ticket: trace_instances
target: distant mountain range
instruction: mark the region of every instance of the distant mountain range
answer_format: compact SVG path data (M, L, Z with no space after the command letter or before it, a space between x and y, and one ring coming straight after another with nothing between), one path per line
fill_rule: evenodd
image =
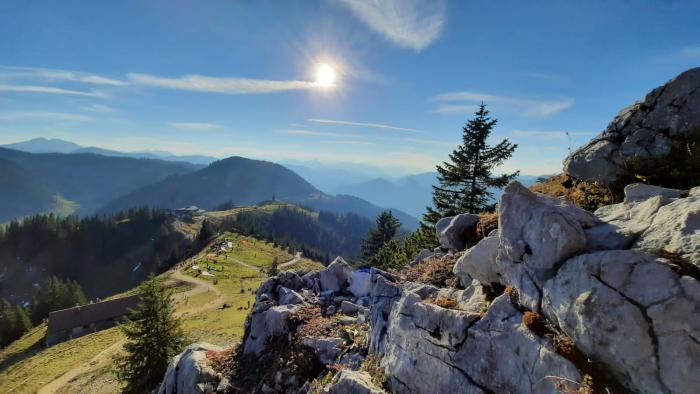
M411 175L395 179L376 178L364 182L343 184L334 187L331 192L354 195L377 205L395 207L417 218L421 218L426 211L426 207L432 205L432 186L438 184L436 172L427 172L421 174ZM527 187L535 183L540 176L529 175L522 175L517 178L519 182ZM497 201L500 197L501 190L492 190Z
M123 152L95 147L84 147L69 141L58 139L35 138L27 141L2 145L1 147L32 153L89 153L107 156L136 158L157 159L167 161L176 161L189 162L194 164L207 165L219 159L214 157L199 155L175 155L169 152L163 151L145 151Z
M334 196L324 193L292 171L278 164L239 157L224 159L205 166L182 161L165 161L161 159L131 157L114 151L98 148L83 148L68 141L40 139L9 145L39 152L58 150L71 153L30 153L13 149L0 148L0 223L31 214L58 211L60 203L67 202L72 209L68 212L83 216L98 213L111 213L133 207L148 206L163 208L178 208L189 205L196 205L209 210L230 201L240 205L253 205L272 198L309 207L313 209L341 213L353 213L373 219L384 209L357 197L345 195ZM407 229L415 229L419 222L412 216L392 207L393 211ZM148 154L165 155L164 151Z
M322 192L290 169L275 163L238 157L231 157L216 162L198 171L171 177L143 187L116 199L105 206L100 212L105 213L112 213L134 206L152 206L175 209L187 205L194 205L210 210L225 202L230 201L237 205L252 205L274 198L280 201L293 203L319 210L342 213L353 213L373 219L384 209L357 197L343 195L333 196ZM413 217L397 209L391 209L408 230L417 227L418 221Z
M78 203L76 214L90 215L116 197L170 176L195 171L203 166L182 162L169 162L160 160L114 157L91 154L73 154L51 153L35 154L8 149L0 148L0 223L19 217L31 214L52 211L55 201L61 198Z

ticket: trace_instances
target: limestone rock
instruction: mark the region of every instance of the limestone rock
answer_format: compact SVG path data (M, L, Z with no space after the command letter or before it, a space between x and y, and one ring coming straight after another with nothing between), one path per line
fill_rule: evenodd
M681 277L670 269L661 258L639 251L605 251L581 255L568 260L544 288L543 309L545 315L573 339L577 346L590 357L605 364L610 372L632 391L643 393L684 393L694 391L700 384L700 340L700 285L693 277Z
M654 217L652 223L640 236L634 244L635 248L653 251L663 250L678 254L696 266L700 266L700 196L693 196L685 198L678 199L660 208Z
M656 186L638 183L626 185L624 191L624 202L627 203L644 201L652 197L659 196L670 198L680 198L683 193L681 190L665 188Z
M367 372L363 372L347 370L341 370L333 379L330 387L328 391L329 394L380 394L385 393L385 391L375 386L372 382L371 376Z
M208 351L222 351L223 348L207 343L196 343L189 346L172 360L167 369L158 391L159 394L194 393L199 393L212 392L219 385L219 380L214 370L209 366L206 355Z
M363 297L369 295L371 290L371 276L369 272L363 271L353 271L350 276L348 290L356 297Z
M420 263L426 259L436 255L436 253L427 249L421 249L419 253L419 254L408 264L412 266Z
M436 223L436 230L438 239L443 248L458 251L464 250L468 240L475 238L476 230L476 226L479 220L479 216L474 214L461 214L456 216L443 218Z
M580 377L575 367L569 362L553 352L546 340L537 337L522 325L522 316L506 297L500 297L495 300L484 317L480 319L480 310L470 309L462 310L446 309L427 302L416 292L406 290L391 313L385 351L381 364L385 371L392 393L424 393L445 392L478 393L496 392L521 393L556 393L554 382L544 376L557 376L579 382Z
M267 342L271 337L284 335L289 332L288 320L290 315L301 305L281 305L272 307L262 312L252 314L246 324L250 325L249 330L249 334L244 343L244 353L251 353L260 354L264 349Z
M497 271L497 259L500 240L498 236L491 236L483 239L471 248L467 250L463 256L459 258L453 269L453 273L458 277L462 285L466 287L470 285L473 278L484 284L496 283L500 283L500 275Z
M313 349L316 353L320 362L324 365L334 364L341 353L342 352L341 345L343 341L339 338L325 338L307 337L302 340L303 345Z
M300 304L304 302L304 298L300 294L295 291L282 286L278 289L278 295L279 299L278 303L281 305L294 304Z
M341 257L337 257L329 266L319 272L319 278L320 286L322 291L331 291L336 292L342 289L346 286L351 270L347 262Z
M505 283L515 286L518 290L523 304L533 310L538 311L541 288L546 280L552 276L561 262L583 251L586 245L586 235L583 228L599 223L599 220L589 213L560 200L534 193L530 191L517 182L513 182L505 188L499 207L499 223L500 245L497 261L497 271L502 273Z
M687 137L700 130L700 68L694 68L686 71L664 85L651 91L642 102L637 103L621 111L602 133L567 157L564 163L564 172L576 178L598 182L604 185L613 185L626 175L626 163L635 160L646 160L662 158L669 154L672 143L678 138Z

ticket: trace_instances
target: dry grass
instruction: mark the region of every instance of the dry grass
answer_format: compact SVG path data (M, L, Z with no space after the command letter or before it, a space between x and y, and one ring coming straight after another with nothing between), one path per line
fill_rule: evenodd
M424 301L426 303L433 304L446 309L458 309L458 301L451 298L446 297L442 296L439 296L435 298L429 298Z
M378 387L383 387L386 381L386 377L380 365L381 358L374 354L367 356L364 361L360 369L360 370L368 373L371 377L373 383Z
M547 324L546 320L542 316L535 312L527 311L523 314L522 322L525 326L538 336L542 337L546 335L551 333L551 331Z
M480 216L476 231L477 239L482 239L488 236L489 233L498 228L498 214L494 212L485 212L478 215Z
M531 191L555 197L565 197L582 208L590 211L594 211L602 206L613 204L621 201L621 196L618 196L609 189L594 182L580 181L575 181L564 174L560 174L551 177L542 182L537 183L529 187Z
M406 279L410 281L433 285L440 287L456 287L458 280L452 270L459 256L455 255L446 255L441 257L433 257L426 259L422 262L410 268L406 271Z

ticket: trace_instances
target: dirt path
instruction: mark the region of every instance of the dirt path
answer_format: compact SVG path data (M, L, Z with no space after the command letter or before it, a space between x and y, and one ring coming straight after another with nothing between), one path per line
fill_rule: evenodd
M292 260L289 261L279 265L278 269L283 269L294 264L298 262L302 259L302 254L301 252L297 252Z
M169 279L172 279L189 283L195 285L191 290L173 295L177 303L188 298L207 292L212 291L216 294L216 298L203 305L188 309L186 308L179 308L174 314L177 318L186 314L192 314L213 309L221 305L224 297L219 289L215 286L205 281L185 275L176 270L170 274ZM38 390L38 394L52 394L75 378L90 371L93 366L108 357L111 357L119 351L122 347L124 340L120 340L99 353L87 362L73 368L44 386Z
M227 257L227 258L232 261L236 263L252 270L256 272L263 272L263 269L261 268L242 261L234 258L230 256Z

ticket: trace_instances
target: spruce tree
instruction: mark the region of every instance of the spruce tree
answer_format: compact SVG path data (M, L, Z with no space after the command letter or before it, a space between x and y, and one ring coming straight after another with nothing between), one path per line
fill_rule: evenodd
M148 392L160 382L171 358L182 350L185 342L184 335L180 325L180 321L173 316L174 306L170 291L165 287L161 280L151 277L139 287L140 295L140 301L138 307L134 310L129 319L121 328L127 339L124 346L125 354L115 357L116 374L119 380L125 383L124 393L139 393Z
M501 164L512 155L517 146L506 139L494 146L487 145L487 141L498 119L491 119L485 105L482 102L473 119L469 120L463 128L463 143L449 155L450 160L437 167L439 185L433 186L433 207L428 207L424 217L425 221L434 224L442 217L451 216L463 213L476 213L492 209L493 193L488 189L495 188L503 188L517 176L519 172L494 176L491 171Z
M370 265L376 265L376 257L381 248L395 237L397 231L401 224L399 220L394 217L391 211L383 211L377 216L375 228L371 229L363 242L362 251L363 261Z
M271 276L275 276L279 274L279 268L278 259L279 258L275 257L272 262L268 271L268 275Z

